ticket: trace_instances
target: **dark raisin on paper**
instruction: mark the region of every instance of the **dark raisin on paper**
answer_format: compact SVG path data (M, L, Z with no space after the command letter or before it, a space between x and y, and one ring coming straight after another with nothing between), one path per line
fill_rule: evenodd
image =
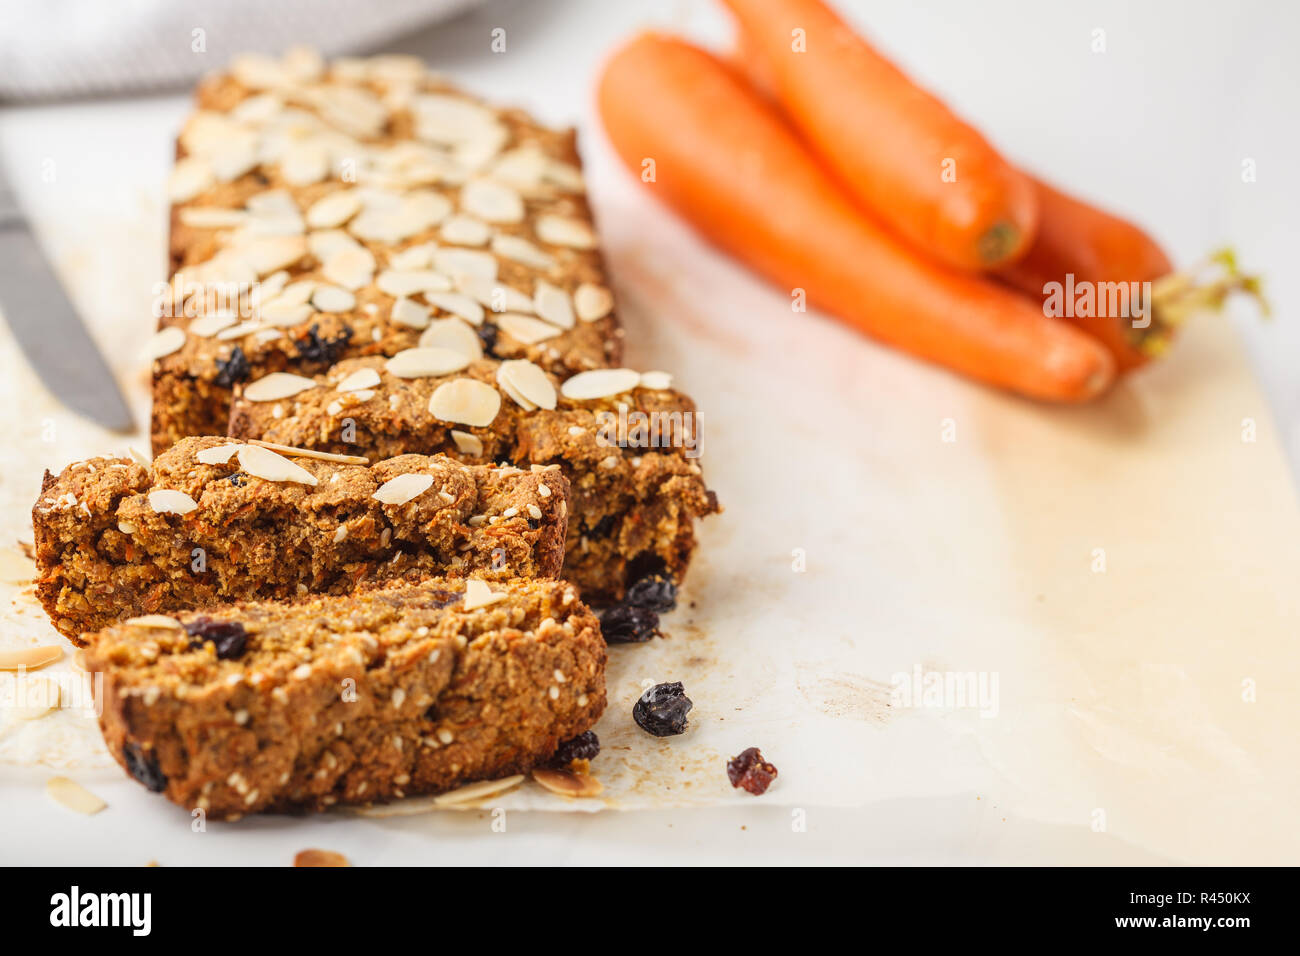
M320 334L320 324L313 324L304 336L296 340L295 344L300 357L303 361L331 365L336 363L352 337L353 331L348 325L333 339L325 339Z
M633 708L634 721L645 731L657 737L678 735L684 732L687 726L687 716L694 703L686 696L681 682L665 682L645 690Z
M658 614L652 610L626 605L616 605L603 612L601 616L601 629L607 644L638 643L649 641L656 635L659 622Z
M214 380L215 385L224 388L231 388L235 383L246 380L251 374L251 367L242 349L236 345L227 360L215 359L218 372Z
M772 764L765 761L759 749L751 746L727 761L727 775L733 787L743 789L756 796L764 793L778 774L777 768Z
M237 622L228 622L218 621L206 616L199 616L183 626L192 639L189 649L197 649L207 641L212 641L218 659L234 659L242 655L246 649L247 633L243 625Z
M587 731L575 737L561 743L556 752L549 762L550 767L563 769L568 767L573 760L592 760L600 753L600 743L597 735L592 731Z
M640 578L627 589L623 603L628 606L646 609L659 613L665 613L675 609L677 602L677 587L671 579L657 575Z
M132 777L154 792L160 792L165 789L167 781L159 767L155 756L151 754L146 754L138 744L128 742L124 746L123 752L127 770Z

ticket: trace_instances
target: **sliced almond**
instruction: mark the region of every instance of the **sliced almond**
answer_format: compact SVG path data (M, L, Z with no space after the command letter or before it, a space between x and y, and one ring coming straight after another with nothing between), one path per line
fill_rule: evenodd
M396 298L390 312L390 320L397 324L417 329L425 329L429 323L430 309L408 298Z
M339 252L350 249L368 251L350 235L341 229L324 229L314 231L308 234L307 239L309 250L314 258L323 264L328 261Z
M484 452L484 447L482 442L477 436L461 430L451 429L450 434L459 452L463 454L475 457L481 457Z
M209 338L221 331L234 325L237 321L237 314L230 312L215 312L195 319L189 324L187 332L203 338Z
M125 626L158 629L178 630L182 628L181 622L174 617L158 614L151 614L130 618L122 622Z
M573 299L575 311L578 319L588 322L594 321L604 317L612 311L614 303L612 293L603 286L587 283L582 283L575 292Z
M535 230L538 238L547 243L585 250L594 249L598 243L591 226L582 220L548 214L539 215L535 223Z
M573 305L568 293L564 290L550 283L539 280L536 285L533 301L537 316L550 323L565 329L571 329L575 323Z
M336 286L320 285L313 292L311 296L311 305L321 312L332 313L351 312L356 306L356 297L352 292Z
M365 457L347 455L325 452L313 449L302 448L256 439L250 439L249 443L292 457L300 457L351 465L369 465L369 459Z
M555 409L557 402L557 393L550 379L540 367L530 361L522 360L508 360L499 366L497 374L498 381L508 380L509 384L532 405L550 410Z
M640 383L640 373L630 369L597 369L577 374L566 380L561 387L561 393L567 398L578 400L589 400L609 397L625 393L637 388Z
M405 271L426 269L430 267L436 246L431 243L424 243L406 248L399 252L390 254L388 258L388 269Z
M507 592L493 592L488 583L480 579L469 579L466 583L466 590L462 602L463 609L467 611L474 610L493 605L508 598Z
M494 278L461 275L456 278L457 289L470 296L485 307L496 313L513 312L531 314L534 308L532 298L513 287L500 283Z
M453 317L433 320L421 336L419 342L420 347L441 348L460 352L473 362L483 357L481 340L472 328L460 318Z
M373 254L362 246L356 245L337 249L322 264L321 272L330 281L347 289L354 291L370 283L376 268L376 262Z
M205 157L209 163L217 181L223 183L232 182L250 172L258 163L257 145L251 131L242 131L240 135L224 143Z
M168 197L172 203L180 203L190 200L215 184L215 176L209 163L197 157L184 157L177 161L170 174L167 187Z
M400 351L387 360L385 367L389 373L405 379L443 376L462 370L469 365L471 359L463 352L450 349L434 347L421 347Z
M316 309L309 303L296 304L279 297L261 306L258 311L258 316L265 325L277 328L287 328L302 324L307 321L316 313Z
M476 179L467 183L462 187L459 198L459 205L463 210L488 222L518 223L524 219L525 207L522 198L517 191L502 183L486 179Z
M9 583L26 583L35 579L36 571L33 561L24 554L11 549L0 549L0 580Z
M343 855L334 851L313 848L301 851L296 854L294 860L294 867L350 867L351 865L348 859Z
M531 316L509 313L501 313L496 320L498 328L525 345L534 345L559 335L561 331L559 327Z
M404 270L388 269L379 273L376 279L376 285L383 292L394 297L402 297L430 291L434 292L448 291L453 287L450 279L441 273L431 270Z
M474 246L483 246L490 240L492 233L491 227L481 220L465 214L456 214L449 217L441 224L440 235L444 241L459 245Z
M267 327L258 321L249 321L223 330L216 335L217 341L230 341L242 338L259 331L265 331Z
M107 807L107 803L76 782L66 777L56 776L47 781L46 792L53 800L68 809L87 815L92 815L101 811Z
M318 480L312 473L281 455L262 445L243 445L236 454L242 470L251 475L268 481L297 483L313 486L318 485Z
M641 374L640 379L640 387L655 390L666 390L672 388L672 374L662 371L648 371Z
M147 499L151 508L155 513L184 515L196 510L198 506L192 497L181 491L169 489L160 489L149 492Z
M174 353L182 348L186 340L186 333L184 329L178 326L169 326L155 332L149 340L144 350L143 358L147 361L153 361Z
M57 645L41 645L27 648L0 650L0 671L37 670L61 659L64 653L63 648Z
M242 443L227 443L202 449L195 455L197 461L203 464L214 465L228 463L231 457L242 447Z
M425 300L439 309L466 320L474 325L481 325L485 316L483 307L471 297L462 293L425 291L424 296Z
M260 276L266 275L293 265L307 255L309 249L303 236L282 235L260 236L243 244L234 250L238 258L249 265Z
M498 372L497 379L498 387L522 409L527 412L535 411L537 407L518 391L514 387L508 378L503 378Z
M329 155L325 148L318 142L307 141L293 144L280 156L279 170L284 180L292 185L299 186L311 185L325 179L329 171Z
M336 391L343 393L352 392L375 388L381 384L381 378L377 370L370 368L361 368L347 375L336 387Z
M588 774L578 774L571 771L546 768L536 768L532 770L532 778L547 790L562 796L573 798L595 797L604 791L603 784L596 778Z
M281 292L273 298L275 302L296 305L309 304L313 294L320 283L312 279L303 279L287 284ZM269 301L264 299L264 304Z
M38 719L58 708L61 694L60 686L56 681L37 675L24 674L19 677L15 700L8 709L18 720L33 720Z
M486 384L469 378L462 378L440 384L429 400L429 412L440 420L477 427L485 427L495 419L500 409L501 397L499 391Z
M433 264L435 269L448 276L472 276L484 279L495 280L498 270L498 260L487 252L458 248L436 250L433 254Z
M306 212L306 224L314 229L329 229L341 226L359 212L362 206L361 197L353 190L341 190L329 194L315 202Z
M309 389L317 387L317 383L312 379L286 372L273 372L248 384L242 391L242 397L249 401L256 402L276 401L291 397Z
M494 253L537 269L548 270L556 264L556 259L535 245L522 237L503 234L498 234L492 239L491 248Z
M379 487L371 497L386 505L403 505L422 494L432 486L434 479L432 475L419 473L407 473L392 478Z
M194 228L216 229L220 228L227 229L237 228L247 221L248 215L244 210L210 206L185 206L178 211L181 224Z
M477 802L503 793L517 786L525 779L523 775L515 775L491 781L480 781L433 797L433 804L438 807L448 807Z

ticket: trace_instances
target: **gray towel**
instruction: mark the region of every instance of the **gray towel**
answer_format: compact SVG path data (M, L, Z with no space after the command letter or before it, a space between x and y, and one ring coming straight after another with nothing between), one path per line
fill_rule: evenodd
M475 4L478 0L5 0L0 5L0 100L9 101L106 94L190 85L198 76L224 66L235 54L248 51L279 52L292 45L308 45L329 54L368 49Z

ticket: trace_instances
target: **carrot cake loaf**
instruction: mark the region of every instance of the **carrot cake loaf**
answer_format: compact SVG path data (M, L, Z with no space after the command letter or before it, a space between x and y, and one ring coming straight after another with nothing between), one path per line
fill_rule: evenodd
M700 431L693 401L671 388L671 378L661 371L642 374L626 369L600 369L559 381L528 360L497 361L483 358L466 323L454 318L444 320L439 345L403 351L391 357L348 359L315 378L270 376L237 388L230 423L230 435L338 453L383 457L411 453L444 453L470 463L508 462L527 467L558 465L570 482L572 500L564 575L579 585L586 600L600 602L617 600L638 577L657 573L680 582L695 547L695 519L719 511L716 496L706 487L698 458Z
M58 630L73 640L124 618L245 599L289 599L309 593L336 594L391 580L416 581L430 576L549 577L560 572L568 508L568 483L559 468L527 471L518 468L464 464L443 456L406 455L375 463L251 444L220 437L185 438L148 465L129 459L98 458L73 464L56 477L47 472L33 515L39 597Z
M519 110L494 108L450 85L413 58L394 56L326 61L299 49L280 59L248 54L198 86L195 112L183 126L170 183L170 284L154 303L160 326L148 349L153 375L152 443L156 454L182 437L225 432L231 386L278 370L313 375L345 357L390 354L417 346L438 318L458 315L472 326L488 355L529 359L554 372L570 373L619 363L622 342L585 192L573 131L543 128Z
M339 804L361 804L448 790L469 782L522 773L551 759L560 744L589 730L605 706L605 649L596 620L567 583L548 580L492 582L436 578L417 585L397 585L340 597L218 606L169 618L157 614L117 624L95 635L85 655L86 668L103 675L101 724L109 751L136 780L181 806L221 820L262 811L316 810Z

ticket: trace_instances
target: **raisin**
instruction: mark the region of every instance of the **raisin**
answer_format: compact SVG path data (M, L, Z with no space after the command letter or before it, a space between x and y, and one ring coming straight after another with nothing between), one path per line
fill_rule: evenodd
M626 605L617 605L603 612L601 616L601 628L607 644L638 643L649 641L656 635L659 622L658 614L652 609Z
M485 322L476 327L476 331L481 341L484 351L489 355L496 356L495 350L497 343L499 331L497 325L487 322Z
M218 659L234 659L242 655L246 649L247 633L243 625L237 622L228 622L218 621L206 616L200 616L185 624L185 629L192 639L189 649L197 649L208 641L212 641Z
M642 578L631 585L627 590L623 603L633 607L648 609L659 613L665 613L674 609L677 603L677 587L671 579L656 575Z
M246 478L242 472L235 472L230 475L227 480L236 487L243 487L247 482Z
M245 354L240 347L235 346L228 360L216 359L215 362L218 372L214 380L216 385L222 388L230 388L237 382L243 381L251 376L251 367Z
M304 337L297 339L295 344L302 361L334 365L352 337L353 331L350 326L344 326L342 331L333 339L324 339L320 334L318 324L313 324Z
M637 554L628 564L625 576L625 583L629 586L646 577L669 577L666 562L657 554L648 551Z
M600 753L600 743L597 735L592 731L587 731L575 737L561 743L554 755L549 762L552 767L565 768L574 760L592 760Z
M756 796L764 793L778 774L777 768L772 763L766 762L758 748L750 747L737 756L727 760L727 775L733 787L743 789Z
M609 514L600 519L597 523L589 528L585 533L587 537L598 539L607 537L613 530L615 523L615 515Z
M165 789L167 782L159 767L155 756L151 754L146 754L138 744L128 742L124 746L123 751L126 767L130 775L152 792L160 792Z
M642 694L633 708L634 721L644 730L657 737L673 736L683 733L687 726L687 715L694 703L685 695L682 682L666 682L651 687Z

